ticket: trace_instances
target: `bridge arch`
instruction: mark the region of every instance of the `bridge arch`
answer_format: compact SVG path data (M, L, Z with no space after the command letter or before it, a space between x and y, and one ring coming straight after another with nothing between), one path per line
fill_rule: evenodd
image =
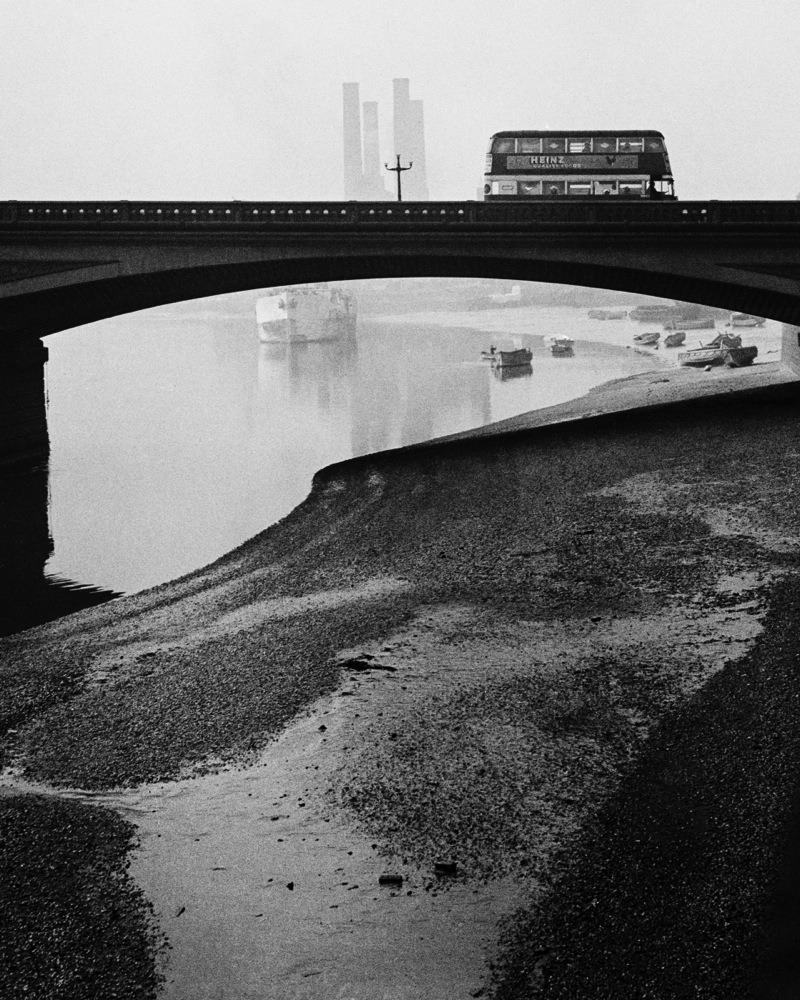
M503 278L582 285L667 297L750 312L800 326L800 202L673 202L611 203L600 199L595 202L555 203L428 202L424 203L168 203L164 202L58 203L0 203L0 336L41 336L119 314L208 295L301 282L420 276Z
M760 287L733 273L727 281L701 272L692 274L634 266L627 262L564 259L555 254L550 258L464 252L456 256L449 254L390 252L378 255L310 254L283 260L269 259L231 263L207 262L189 267L176 267L126 275L100 275L27 292L1 303L4 333L38 337L139 310L219 294L310 282L422 277L483 278L565 284L614 290L673 299L751 313L800 326L800 293Z

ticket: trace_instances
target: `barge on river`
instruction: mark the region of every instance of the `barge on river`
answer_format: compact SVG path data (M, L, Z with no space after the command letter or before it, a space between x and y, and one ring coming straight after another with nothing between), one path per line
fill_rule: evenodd
M256 302L256 317L260 341L267 343L301 343L338 340L355 336L357 312L356 300L353 295L338 288L319 286L297 286L260 297Z

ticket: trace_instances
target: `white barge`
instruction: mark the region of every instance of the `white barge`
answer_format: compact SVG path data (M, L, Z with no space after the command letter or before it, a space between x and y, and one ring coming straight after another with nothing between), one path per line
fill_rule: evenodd
M298 286L273 292L256 300L256 317L260 340L264 342L285 343L328 341L354 337L356 328L357 306L354 295L337 288L316 285L312 286Z

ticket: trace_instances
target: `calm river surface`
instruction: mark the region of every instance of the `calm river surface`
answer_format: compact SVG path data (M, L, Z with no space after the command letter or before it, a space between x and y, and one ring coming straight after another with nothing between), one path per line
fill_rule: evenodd
M62 580L113 592L134 592L179 576L217 558L288 514L307 495L314 473L330 463L358 455L414 443L573 398L606 380L657 367L660 356L637 353L628 347L639 323L589 321L586 309L534 307L409 315L360 315L356 344L271 345L259 343L253 310L254 292L143 312L47 337L48 420L52 447L49 468L12 481L20 501L3 516L2 530L16 533L20 582L7 559L3 571L18 603L59 601L69 589L75 606L105 597L63 587ZM534 354L531 371L502 381L478 356L505 332L521 337ZM574 358L552 358L543 337L563 333L577 340ZM71 606L37 612L39 620L72 610ZM27 586L37 590L36 600L27 596Z

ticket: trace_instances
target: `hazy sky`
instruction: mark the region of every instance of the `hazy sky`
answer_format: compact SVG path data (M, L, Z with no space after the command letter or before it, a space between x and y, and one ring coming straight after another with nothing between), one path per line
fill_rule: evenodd
M379 101L383 160L390 160L392 78L410 77L412 97L424 101L429 184L432 198L474 198L481 183L487 139L495 131L516 128L652 128L664 132L681 198L794 198L800 187L800 4L796 0L551 0L383 0L0 0L0 198L150 198L329 199L342 197L342 82L360 82L362 99Z

